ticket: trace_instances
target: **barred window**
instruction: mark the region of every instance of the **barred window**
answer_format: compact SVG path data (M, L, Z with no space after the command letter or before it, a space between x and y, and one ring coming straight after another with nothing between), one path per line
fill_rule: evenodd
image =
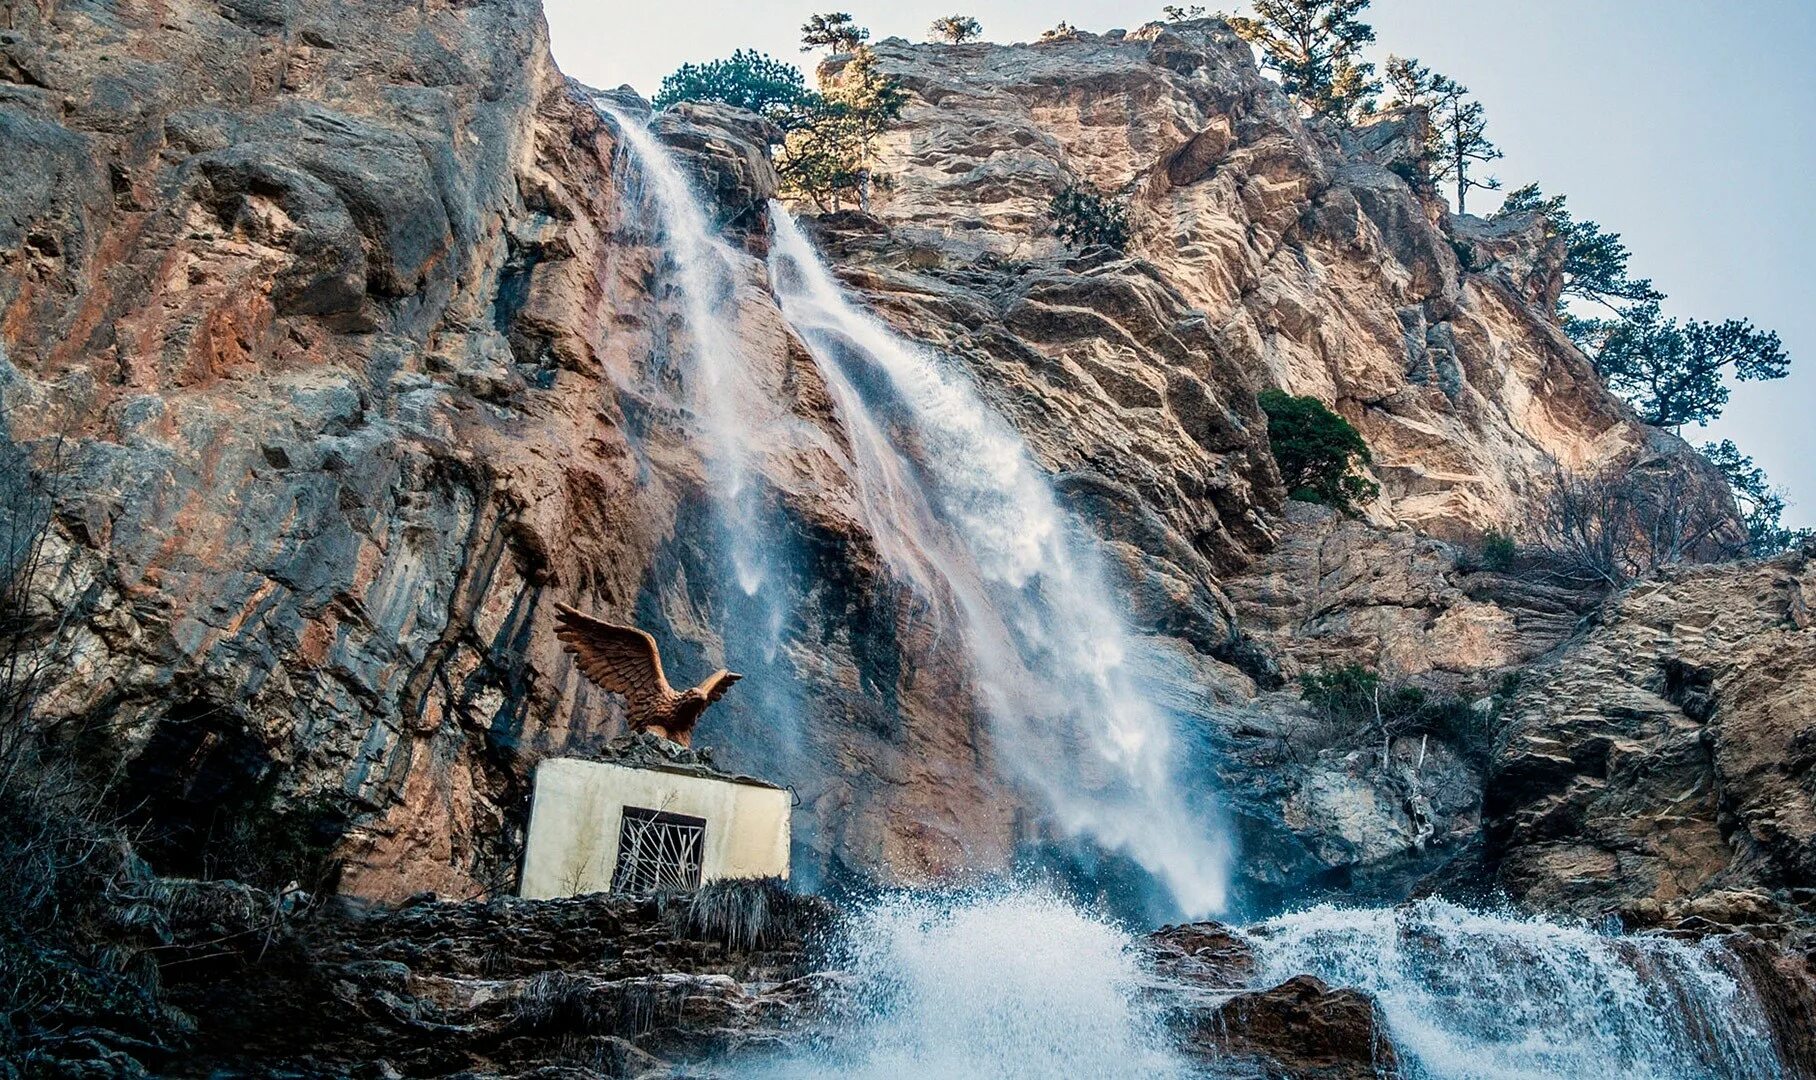
M624 808L616 862L611 887L614 892L641 893L665 889L694 889L700 885L706 821L700 818L629 806Z

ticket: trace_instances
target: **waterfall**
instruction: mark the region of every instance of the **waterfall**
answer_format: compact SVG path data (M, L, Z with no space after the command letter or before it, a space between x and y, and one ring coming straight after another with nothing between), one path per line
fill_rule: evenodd
M729 562L731 582L746 597L765 597L763 622L768 633L767 651L772 659L786 616L774 586L780 567L763 518L762 493L754 471L759 449L789 425L753 378L741 343L737 318L740 293L749 287L753 262L733 249L717 231L683 170L646 127L601 101L598 106L614 124L631 159L635 162L643 193L652 207L667 264L666 275L678 299L686 338L677 349L684 410L702 452L710 494L720 518L722 545Z
M1172 719L1155 707L1137 672L1132 639L1119 616L1094 539L1060 507L1052 485L1014 429L991 409L952 360L905 339L846 297L787 210L772 202L771 283L785 318L814 356L853 447L852 476L869 531L898 575L922 589L931 601L953 606L984 707L994 722L993 751L1018 781L1041 797L1061 828L1130 855L1167 886L1180 910L1197 916L1225 906L1228 852L1203 793L1194 807L1174 776Z
M1141 989L1144 979L1133 939L1124 931L1041 892L1004 892L964 897L904 897L885 900L855 917L846 929L844 967L853 981L849 1006L840 1010L831 1031L802 1054L741 1075L815 1079L890 1080L939 1077L943 1080L1051 1080L1092 1077L1107 1080L1164 1080L1186 1074L1166 1048L1167 1038Z
M1347 909L1325 906L1269 920L1245 932L1263 962L1257 985L1271 985L1300 973L1313 973L1331 984L1359 988L1376 996L1409 1080L1618 1080L1698 1080L1713 1076L1771 1080L1783 1075L1760 1004L1733 958L1716 942L1691 943L1650 935L1612 936L1536 919L1476 913L1436 899L1394 909Z

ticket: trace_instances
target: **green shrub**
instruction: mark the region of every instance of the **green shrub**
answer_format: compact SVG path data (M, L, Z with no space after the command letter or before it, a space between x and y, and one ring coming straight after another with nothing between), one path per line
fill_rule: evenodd
M1517 554L1517 547L1513 538L1510 534L1496 530L1490 530L1483 536L1479 561L1484 569L1497 572L1504 572L1511 567Z
M1485 767L1492 746L1494 729L1505 701L1498 695L1489 711L1478 709L1467 699L1452 695L1434 695L1420 687L1383 679L1379 673L1355 663L1301 675L1301 697L1332 720L1351 726L1351 734L1364 730L1386 737L1428 735L1450 745L1464 758ZM1517 674L1506 677L1517 686Z
M1261 394L1258 401L1268 418L1270 446L1291 499L1325 505L1352 513L1358 503L1374 498L1379 492L1378 485L1356 472L1371 461L1370 449L1352 425L1313 396L1292 396L1272 387Z
M1054 197L1050 205L1055 231L1063 242L1074 248L1105 246L1120 250L1126 245L1129 233L1126 202L1087 185L1080 184L1067 187Z

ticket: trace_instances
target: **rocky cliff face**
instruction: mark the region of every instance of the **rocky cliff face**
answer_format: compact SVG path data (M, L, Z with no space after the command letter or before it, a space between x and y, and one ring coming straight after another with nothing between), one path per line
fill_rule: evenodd
M1555 294L1561 252L1547 245L1535 219L1492 224L1453 217L1411 187L1414 118L1393 115L1355 133L1308 121L1251 63L1250 48L1217 22L1158 24L1102 36L1077 32L1029 46L881 44L882 64L912 92L904 123L891 138L893 187L879 213L913 243L960 255L979 252L1040 264L1060 252L1044 223L1048 200L1069 182L1132 192L1136 265L1125 277L1154 276L1187 307L1210 342L1205 359L1248 380L1322 397L1357 424L1371 447L1386 497L1373 516L1456 538L1521 521L1538 480L1558 463L1577 469L1613 462L1646 446L1647 434L1605 391L1544 313ZM1126 426L1146 428L1166 374L1141 357L1139 333L1083 332L1105 302L1047 301L1035 292L1035 311L1057 303L1067 317L1047 351L1064 355ZM1225 400L1242 397L1228 382L1217 385Z
M1776 925L1810 903L1816 847L1816 731L1809 719L1816 698L1816 623L1809 604L1816 582L1808 550L1753 565L1687 568L1630 590L1609 605L1573 647L1532 670L1514 701L1486 807L1490 848L1503 887L1537 907L1592 915L1615 909L1641 925L1692 917L1725 926Z
M595 745L620 729L615 705L584 684L551 637L554 600L634 619L657 630L677 675L764 664L702 731L731 764L796 786L801 872L926 878L959 866L998 865L1042 826L1000 776L961 661L889 575L861 528L828 395L764 286L764 201L775 190L760 123L720 107L687 107L655 119L747 255L747 283L728 307L778 438L760 456L766 520L812 570L773 658L740 630L751 616L714 587L704 465L665 362L686 334L600 98L553 69L536 6L178 3L11 5L0 41L0 128L18 153L0 191L0 328L8 436L55 459L59 492L45 609L68 613L60 638L74 669L49 704L95 757L121 762L123 802L157 824L154 859L169 872L202 872L229 822L277 815L332 837L348 891L377 898L509 890L534 760ZM1371 757L1311 736L1286 677L1330 662L1377 662L1479 696L1499 670L1556 646L1595 599L1461 568L1451 539L1522 518L1548 463L1685 462L1682 445L1637 426L1545 317L1558 259L1530 226L1449 218L1403 180L1407 117L1349 134L1304 121L1220 24L1206 22L1016 46L878 46L911 99L883 166L897 181L874 215L828 214L813 226L840 273L887 321L959 358L1106 542L1131 600L1132 623L1178 672L1180 706L1218 751L1255 884L1286 890L1311 880L1399 891L1474 837L1485 766L1448 745L1391 744ZM1363 523L1285 506L1254 395L1271 384L1324 396L1369 439L1385 494ZM1050 196L1073 179L1132 190L1136 233L1128 254L1063 252L1042 220ZM804 688L780 704L744 690L764 684Z

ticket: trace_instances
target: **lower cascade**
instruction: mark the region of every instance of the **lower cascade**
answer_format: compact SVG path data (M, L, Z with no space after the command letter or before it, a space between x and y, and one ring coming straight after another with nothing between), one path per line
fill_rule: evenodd
M1403 908L1353 909L1325 906L1268 920L1245 932L1261 959L1263 983L1310 972L1330 983L1366 990L1378 1001L1407 1076L1432 1080L1540 1080L1546 1078L1689 1080L1705 1077L1775 1078L1784 1075L1759 1003L1732 956L1716 941L1691 943L1650 935L1608 935L1533 918L1505 917L1475 912L1440 900L1426 900Z
M1615 935L1541 920L1474 912L1440 899L1397 908L1348 909L1323 906L1270 919L1237 932L1259 961L1247 989L1261 991L1302 973L1365 991L1376 1000L1401 1077L1416 1080L1697 1080L1712 1077L1770 1080L1785 1076L1754 995L1720 943L1690 943L1651 935ZM1189 1060L1176 1051L1166 1018L1184 1008L1207 1008L1204 989L1169 982L1146 969L1138 937L1044 890L1008 888L971 893L891 897L850 918L837 953L851 981L826 1031L812 1039L811 1049L737 1072L762 1077L932 1077L985 1080L1075 1077L1188 1077L1229 1075L1215 1058Z

